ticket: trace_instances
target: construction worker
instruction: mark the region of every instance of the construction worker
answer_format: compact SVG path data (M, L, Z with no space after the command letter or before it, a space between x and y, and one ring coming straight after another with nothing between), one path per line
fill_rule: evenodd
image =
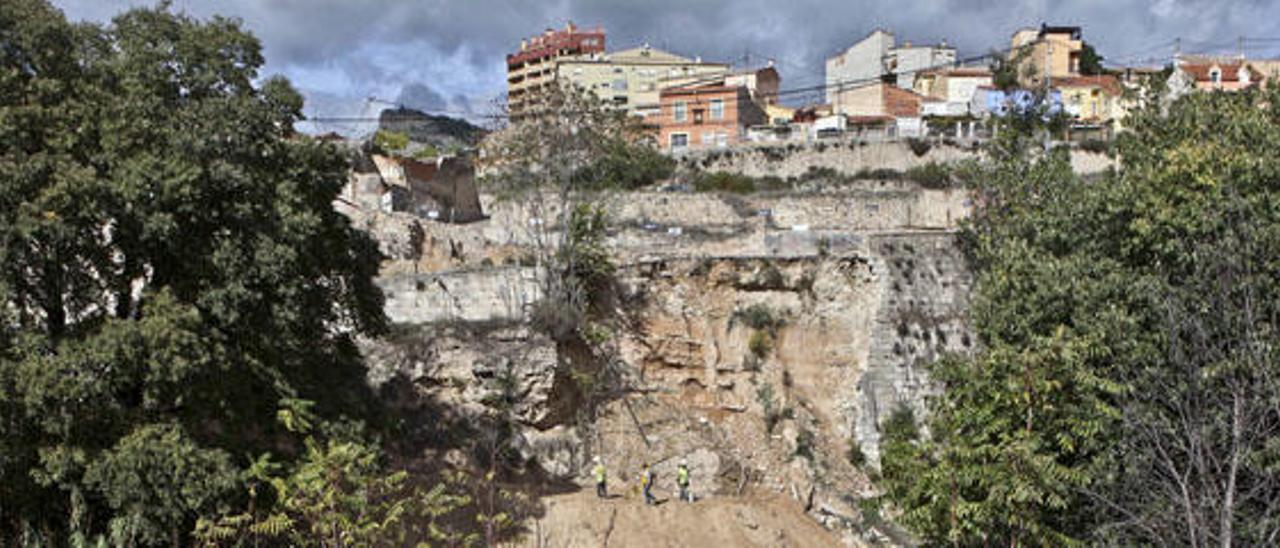
M689 489L690 481L690 476L687 461L683 459L680 462L677 470L676 479L679 490L679 496L681 500L688 502L693 502L692 495Z
M656 504L656 499L652 494L652 489L654 481L654 476L647 461L643 466L640 479L646 506Z
M596 484L596 490L598 498L607 498L606 474L606 470L599 456L594 456L594 466L592 471Z

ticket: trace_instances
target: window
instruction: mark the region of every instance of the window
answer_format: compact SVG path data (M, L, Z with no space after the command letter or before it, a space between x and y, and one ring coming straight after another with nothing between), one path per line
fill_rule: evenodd
M1210 79L1213 84L1217 84L1221 83L1221 72L1218 68L1214 68L1209 72Z
M674 133L670 135L670 148L675 149L683 149L688 147L688 134L684 133Z
M712 120L721 120L724 116L724 101L721 99L715 99L710 101L710 115Z
M673 117L675 122L683 122L687 120L687 103L682 101L674 103L673 108Z
M725 132L718 132L716 135L716 146L720 148L726 148L728 145L728 134Z
M612 83L612 89L616 91L626 91L628 87L626 79L615 79Z
M711 146L715 144L716 140L716 134L713 132L702 132L701 144L705 146Z

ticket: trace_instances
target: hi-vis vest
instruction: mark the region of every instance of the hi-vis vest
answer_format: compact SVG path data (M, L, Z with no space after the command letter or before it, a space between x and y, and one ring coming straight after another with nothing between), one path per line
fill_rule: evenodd
M688 469L684 467L680 467L677 472L677 483L682 486L687 486L689 483L689 473Z

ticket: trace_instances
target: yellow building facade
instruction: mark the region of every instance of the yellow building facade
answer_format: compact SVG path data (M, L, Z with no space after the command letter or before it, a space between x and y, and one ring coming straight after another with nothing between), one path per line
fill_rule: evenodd
M692 59L646 46L600 55L581 56L557 60L555 76L558 81L569 83L591 92L607 103L635 115L646 117L659 113L659 91L677 82L681 83L706 77L723 76L729 72L729 64L704 62L699 59Z
M1080 75L1080 60L1084 47L1080 27L1052 27L1043 25L1038 29L1022 29L1015 33L1012 38L1009 59L1017 63L1019 83L1026 87L1034 87L1043 85L1045 76L1052 78L1060 78Z

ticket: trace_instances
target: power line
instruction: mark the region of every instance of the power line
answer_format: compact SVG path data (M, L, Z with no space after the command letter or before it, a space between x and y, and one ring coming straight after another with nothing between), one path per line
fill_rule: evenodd
M777 92L763 95L765 99L777 99L834 90L838 92L854 90L884 82L884 74L878 76L849 79L834 82L784 89ZM912 72L916 73L963 66L983 61L989 61L999 57L1005 57L1012 52L1029 46L1021 46L990 50L983 54L959 58L952 61L922 67ZM1235 43L1209 44L1202 42L1175 40L1141 48L1133 52L1119 55L1115 59L1147 60L1156 59L1151 57L1136 59L1139 55L1166 47L1171 47L1177 44L1200 44L1200 47L1229 47ZM347 123L380 121L382 117L350 116L316 116L301 121L320 123ZM462 111L446 109L418 110L430 114L487 119L505 119L510 116L503 114L478 114L472 111ZM679 87L685 87L724 79L725 74L693 79ZM695 99L684 103L689 106L707 105L716 99ZM661 103L631 105L634 110L661 108ZM1280 43L1280 38L1248 38L1255 41L1274 40ZM389 103L394 104L403 108L403 104ZM754 55L748 52L748 56Z
M763 95L765 99L775 99L833 89L844 91L870 86L884 81L883 75L872 77L856 78L833 82L787 89ZM1006 48L1002 50L993 50L988 53L922 67L913 72L922 72L955 67L1007 54L1017 48ZM311 118L303 121L336 122L377 121L381 118L367 117L351 117L331 116ZM724 79L724 74L696 79L680 87ZM632 105L633 109L652 109L661 107L660 103ZM685 103L689 105L700 105L709 104L713 99L695 99ZM478 115L482 118L505 118L506 116L498 114Z

